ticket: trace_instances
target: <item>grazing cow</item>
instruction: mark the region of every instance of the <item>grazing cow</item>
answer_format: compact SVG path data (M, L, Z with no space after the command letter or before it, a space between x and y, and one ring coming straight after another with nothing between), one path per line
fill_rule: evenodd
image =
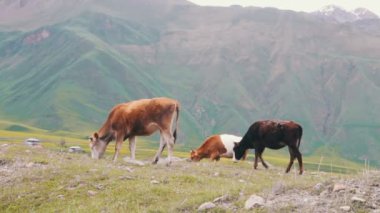
M195 150L191 150L191 154L190 159L193 161L199 161L204 158L211 158L209 159L214 160L219 161L220 157L233 158L233 154L234 154L233 150L234 144L235 142L239 142L242 138L234 135L223 134L219 135L213 135L207 138L199 148ZM246 152L243 157L245 160L246 154Z
M254 169L258 169L257 168L258 159L259 157L264 167L268 168L267 164L263 160L262 156L263 150L267 147L271 149L279 149L288 146L290 155L290 161L286 170L286 173L289 172L293 164L293 161L297 158L299 165L299 174L302 174L303 172L302 156L299 150L300 143L303 131L300 125L292 121L279 121L265 120L263 121L258 121L252 124L240 142L241 143L235 143L234 149L235 157L238 161L241 158L247 149L255 149L255 156Z
M92 158L98 159L102 156L107 146L112 140L116 140L115 151L112 161L116 161L123 141L129 138L129 147L131 154L131 159L135 159L135 136L145 136L150 135L156 131L160 131L160 145L153 162L154 164L158 161L161 154L166 145L168 146L168 164L170 164L174 145L176 140L176 132L179 113L179 103L177 100L161 97L162 98L145 99L137 100L116 105L110 112L106 121L97 133L96 131L90 139L90 143Z

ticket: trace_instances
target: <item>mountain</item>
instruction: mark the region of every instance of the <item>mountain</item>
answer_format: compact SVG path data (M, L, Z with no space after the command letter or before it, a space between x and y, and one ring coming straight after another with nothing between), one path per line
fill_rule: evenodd
M23 123L54 131L63 130L90 133L100 127L112 106L118 103L141 98L166 96L178 99L182 106L180 118L180 143L193 148L199 145L206 136L215 133L228 133L242 135L254 121L262 119L290 119L299 122L304 128L301 150L305 155L315 153L326 154L326 150L333 150L350 159L359 160L367 158L379 165L378 153L380 149L380 87L380 50L379 23L371 19L344 23L324 21L312 14L278 10L273 8L237 7L201 7L185 1L123 0L102 1L98 0L75 1L71 0L22 0L16 1L0 0L0 119Z
M335 21L341 23L350 22L354 22L360 20L364 20L379 19L379 18L376 14L369 10L364 8L358 8L352 11L347 11L340 7L335 5L327 5L319 10L312 13L313 14L318 17L326 20Z

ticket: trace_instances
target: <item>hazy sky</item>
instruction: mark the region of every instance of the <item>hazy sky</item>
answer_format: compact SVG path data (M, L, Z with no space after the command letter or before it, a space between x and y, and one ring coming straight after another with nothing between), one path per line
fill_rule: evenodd
M221 6L240 5L245 6L268 7L275 7L281 9L287 9L297 11L303 11L308 12L318 10L324 6L333 4L341 7L347 10L352 10L359 7L363 7L368 9L374 12L378 15L380 15L380 0L319 0L188 0L199 5L214 5Z

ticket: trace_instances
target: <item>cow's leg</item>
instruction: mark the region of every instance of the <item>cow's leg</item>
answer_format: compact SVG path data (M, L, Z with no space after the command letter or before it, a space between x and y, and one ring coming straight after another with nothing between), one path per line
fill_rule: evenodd
M129 138L129 148L131 156L131 159L134 160L135 160L135 156L136 144L136 137L134 136L130 137Z
M268 166L265 162L262 157L262 155L265 149L265 147L261 147L259 148L258 149L258 155L259 153L258 157L259 157L262 164L267 170Z
M162 131L160 134L160 143L159 148L156 154L152 163L155 164L157 163L166 145L166 144Z
M302 174L304 170L303 167L302 156L300 152L299 151L298 147L296 147L294 148L295 158L296 156L299 164L299 174Z
M259 153L257 149L255 149L255 153L254 166L253 165L254 169L257 169L258 163Z
M212 155L211 153L210 160L212 161L216 160L214 161L219 161L220 160L220 156L219 153L213 153Z
M120 136L120 134L117 134L116 138L115 151L113 158L113 162L116 162L119 152L121 149L123 141L123 137Z
M164 139L166 142L166 144L168 148L168 160L167 165L170 165L172 162L173 151L174 143L174 138L173 134L172 134L169 132L163 132Z
M289 163L287 167L286 172L287 173L289 172L293 164L295 157L295 147L293 147L289 146L288 149L289 149L290 159Z
M242 160L246 160L249 150L250 149L247 149L244 154L242 158Z

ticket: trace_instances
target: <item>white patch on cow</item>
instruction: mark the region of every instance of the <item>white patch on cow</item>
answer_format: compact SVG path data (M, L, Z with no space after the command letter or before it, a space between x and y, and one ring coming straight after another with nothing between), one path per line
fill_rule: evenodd
M226 134L222 134L220 135L221 141L225 147L227 151L223 156L227 157L231 157L231 158L235 159L234 156L233 148L234 146L234 142L240 142L242 138L242 137L237 136L233 135Z
M96 149L92 149L91 152L91 157L94 159L99 159L100 158L100 154Z

